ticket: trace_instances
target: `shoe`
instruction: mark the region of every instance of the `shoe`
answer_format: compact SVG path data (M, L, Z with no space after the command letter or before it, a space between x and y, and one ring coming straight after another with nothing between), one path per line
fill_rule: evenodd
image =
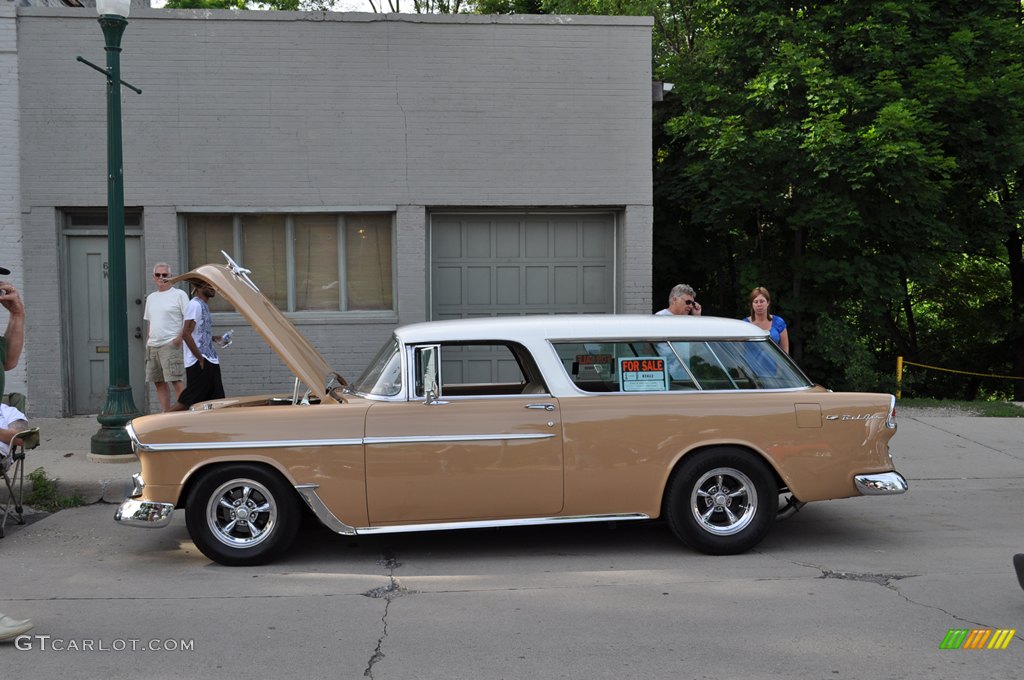
M0 641L9 640L22 634L33 628L33 624L31 620L16 620L2 614L0 614Z

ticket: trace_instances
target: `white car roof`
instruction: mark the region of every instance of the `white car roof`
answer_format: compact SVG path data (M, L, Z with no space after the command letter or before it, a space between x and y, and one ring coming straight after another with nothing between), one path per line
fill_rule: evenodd
M396 329L395 334L402 343L409 344L461 341L511 340L526 343L541 340L587 341L600 340L679 338L708 339L731 339L762 338L769 333L745 321L715 317L662 315L535 315L511 317L485 317L436 321L406 325Z

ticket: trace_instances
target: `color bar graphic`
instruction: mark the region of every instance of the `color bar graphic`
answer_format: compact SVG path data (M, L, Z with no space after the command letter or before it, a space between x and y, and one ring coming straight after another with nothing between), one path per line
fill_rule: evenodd
M940 649L976 649L1005 650L1016 633L1016 629L950 629L940 644Z

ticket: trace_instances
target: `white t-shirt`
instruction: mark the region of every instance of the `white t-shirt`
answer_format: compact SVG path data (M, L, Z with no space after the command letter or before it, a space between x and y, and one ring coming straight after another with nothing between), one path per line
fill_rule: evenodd
M5 428L9 428L10 424L20 420L27 421L27 417L19 410L6 404L0 403L0 427ZM7 442L0 440L0 457L5 457L9 451L9 446Z
M144 314L144 319L149 322L149 337L146 345L152 347L159 347L169 343L179 336L183 325L185 309L189 301L188 295L183 291L173 287L165 291L157 291L147 296Z

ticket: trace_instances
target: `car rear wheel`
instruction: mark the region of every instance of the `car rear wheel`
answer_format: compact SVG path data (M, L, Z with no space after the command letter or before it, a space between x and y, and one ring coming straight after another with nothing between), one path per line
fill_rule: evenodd
M275 472L256 465L232 465L215 468L203 474L191 491L186 506L186 522L189 533L199 550L213 561L230 566L262 565L281 555L293 541L299 523L299 508L294 490Z
M684 461L670 481L666 499L666 515L671 529L678 538L695 549L710 554L737 554L750 549L763 539L776 515L778 506L778 489L771 471L763 461L752 454L738 449L720 448L694 454Z

